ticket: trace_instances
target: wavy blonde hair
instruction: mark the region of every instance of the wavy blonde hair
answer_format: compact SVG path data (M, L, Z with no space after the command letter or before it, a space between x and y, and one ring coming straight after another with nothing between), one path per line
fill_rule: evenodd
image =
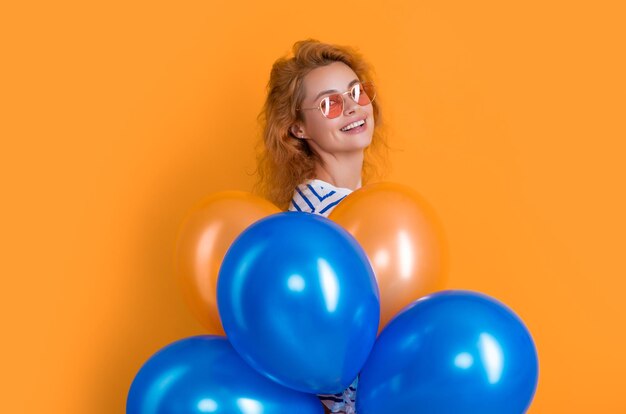
M296 187L308 179L314 178L315 165L322 160L310 147L307 140L298 139L291 134L290 128L296 121L302 121L302 112L297 110L304 98L303 78L313 69L336 62L342 62L353 70L361 82L373 82L372 69L358 52L350 47L326 44L312 39L295 42L293 46L293 55L278 59L273 65L267 87L267 96L263 109L258 117L262 132L261 140L257 146L257 165L258 181L253 190L267 198L283 210L287 209ZM375 126L371 145L365 149L362 176L363 184L381 175L377 165L386 164L388 146L383 130L380 106L380 98L378 94L373 103Z

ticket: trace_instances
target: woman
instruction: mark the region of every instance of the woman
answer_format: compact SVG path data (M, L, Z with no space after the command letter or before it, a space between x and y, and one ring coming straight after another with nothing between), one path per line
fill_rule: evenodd
M350 48L327 44L312 39L295 43L292 57L281 58L274 63L268 85L268 93L264 108L259 117L264 130L258 169L260 179L256 189L282 209L306 212L328 216L334 207L347 195L358 188L375 173L371 159L376 152L387 148L381 132L381 119L379 103L373 84L371 70L360 54ZM353 413L358 378L341 394L319 396L329 413Z

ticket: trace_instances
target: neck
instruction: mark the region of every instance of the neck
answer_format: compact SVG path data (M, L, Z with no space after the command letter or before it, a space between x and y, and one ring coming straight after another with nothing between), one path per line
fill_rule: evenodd
M356 152L337 154L322 156L322 163L317 163L315 171L316 178L329 183L336 187L345 188L355 190L361 187L361 177L364 157L363 150Z

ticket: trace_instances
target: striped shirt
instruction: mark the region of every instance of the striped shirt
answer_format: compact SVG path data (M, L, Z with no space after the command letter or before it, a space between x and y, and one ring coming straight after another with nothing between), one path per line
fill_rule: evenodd
M327 217L338 203L353 191L346 188L339 188L319 179L314 179L299 185L295 191L288 210L311 213L320 215ZM335 394L325 394L317 395L321 402L329 409L331 413L338 413L355 414L355 407L356 393L358 382L358 376L352 384L341 393Z
M313 179L297 186L292 199L288 210L312 213L327 217L335 206L349 194L353 191L346 188L339 188L319 179Z

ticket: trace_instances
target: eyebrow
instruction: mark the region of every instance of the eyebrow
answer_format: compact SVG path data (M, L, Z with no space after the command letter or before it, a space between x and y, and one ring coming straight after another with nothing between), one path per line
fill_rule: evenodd
M323 95L330 93L336 92L340 92L337 90L333 89L331 90L326 90L319 93L314 99L314 101L316 100ZM348 88L349 88L354 85L354 84L359 82L359 80L358 79L354 79L348 84Z

